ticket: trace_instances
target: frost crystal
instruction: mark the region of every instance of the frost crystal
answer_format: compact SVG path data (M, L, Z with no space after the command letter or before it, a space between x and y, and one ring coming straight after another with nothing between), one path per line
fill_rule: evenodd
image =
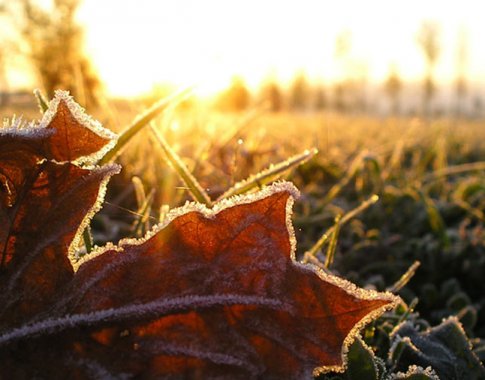
M3 121L3 125L0 129L0 136L5 136L9 135L22 137L29 138L39 138L47 136L54 133L54 131L48 131L41 127L33 121L28 122L24 121L22 117L13 116L11 119L5 118Z
M435 372L431 367L423 368L419 366L413 365L411 365L405 373L401 372L399 372L396 374L392 374L390 380L394 380L407 379L412 376L415 375L422 375L426 376L432 380L440 380L438 376Z

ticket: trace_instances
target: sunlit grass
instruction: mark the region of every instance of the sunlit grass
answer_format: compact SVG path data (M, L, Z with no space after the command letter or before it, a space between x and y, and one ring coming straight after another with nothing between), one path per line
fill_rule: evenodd
M361 286L396 292L410 305L404 312L385 317L395 325L404 319L415 318L414 309L436 325L444 316L456 315L470 336L485 337L485 326L477 321L483 299L485 208L485 131L481 122L445 119L423 121L418 118L382 118L322 112L313 113L269 112L264 106L233 113L216 111L204 105L184 104L187 92L150 102L112 102L97 116L111 124L122 136L114 154L104 158L103 162L116 161L122 164L123 172L111 180L103 209L85 231L83 244L86 252L99 245L126 237L142 237L157 224L164 221L170 209L194 200L210 207L220 200L236 195L250 193L275 180L288 179L300 189L302 196L295 202L293 219L298 243L297 259L318 266L324 271L340 275ZM391 332L382 330L386 322L385 318L375 331L366 330L367 341ZM477 338L474 342L478 352L485 350L485 344ZM47 102L37 93L40 108Z

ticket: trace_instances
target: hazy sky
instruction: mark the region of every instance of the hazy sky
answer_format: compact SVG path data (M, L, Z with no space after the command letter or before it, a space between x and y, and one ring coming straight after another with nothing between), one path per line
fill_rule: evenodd
M223 87L234 74L240 74L253 86L269 74L281 80L288 80L297 70L306 70L310 76L328 82L346 74L344 70L351 70L358 75L364 75L371 81L382 81L388 73L390 64L394 64L405 79L414 80L422 76L425 66L423 56L416 43L416 35L423 20L431 20L440 24L441 52L437 73L441 81L451 81L456 71L456 52L460 33L466 37L468 45L467 70L474 83L485 83L485 55L482 42L485 32L484 18L485 2L468 0L455 1L413 0L402 1L382 0L342 0L336 1L307 0L85 0L79 15L81 21L86 27L87 49L111 93L132 94L150 90L155 83L169 81L179 85L197 83L208 92ZM335 59L335 43L338 35L348 34L350 49L345 65Z

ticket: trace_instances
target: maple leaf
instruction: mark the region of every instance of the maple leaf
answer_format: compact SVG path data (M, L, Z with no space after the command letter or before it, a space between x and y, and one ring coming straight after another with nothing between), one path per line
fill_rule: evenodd
M0 132L0 148L5 145L12 154L0 152L1 209L0 214L2 260L0 270L0 378L158 378L303 379L317 373L343 369L346 351L359 328L399 302L395 296L358 288L346 281L322 272L314 266L296 262L291 208L298 191L289 183L277 183L255 194L242 196L218 203L212 209L193 203L172 211L165 222L140 240L122 240L118 246L110 245L99 249L74 264L68 259L81 229L99 206L102 189L108 177L118 170L117 166L81 167L71 161L86 162L85 156L95 157L102 144L86 148L71 133L82 136L93 131L83 118L78 118L66 93L58 93L45 117L48 123L31 134ZM13 158L14 151L21 151L31 166ZM70 131L68 124L80 128L81 133Z

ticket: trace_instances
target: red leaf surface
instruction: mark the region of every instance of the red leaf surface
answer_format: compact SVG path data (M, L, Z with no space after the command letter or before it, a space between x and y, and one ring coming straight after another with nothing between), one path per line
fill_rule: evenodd
M164 224L157 227L143 240L124 240L117 246L110 245L96 251L73 266L69 258L69 249L79 235L80 228L99 206L100 188L117 167L82 168L71 162L59 163L32 157L76 159L81 155L94 153L94 148L69 153L72 142L57 148L66 139L54 137L58 130L64 136L69 136L70 108L63 106L65 94L49 112L53 131L38 138L43 141L40 151L33 149L36 145L8 133L12 145L23 146L23 154L34 163L32 167L0 154L3 195L0 214L2 259L0 275L0 378L63 378L84 379L115 378L219 379L306 379L319 372L342 369L346 350L356 333L363 325L395 305L398 300L395 296L356 288L353 284L322 272L315 267L296 262L291 209L297 190L289 183L275 184L257 193L216 204L212 211L199 204L192 204L172 211Z
M102 155L113 147L116 141L116 136L110 131L104 128L96 121L87 115L78 104L74 102L67 92L58 91L41 121L41 126L48 131L55 130L55 133L50 133L44 144L46 157L59 161L70 161L79 160L82 162L96 162Z
M0 328L28 321L42 311L57 290L66 284L72 277L73 269L68 257L68 251L83 220L87 221L98 206L97 202L101 185L106 182L108 177L118 171L117 166L107 166L103 168L85 169L70 162L54 162L49 159L80 158L79 154L67 154L70 150L71 140L83 137L95 140L97 135L90 130L89 134L81 133L68 133L70 137L60 140L55 138L58 133L66 134L66 125L51 123L45 125L41 124L28 126L14 125L0 130L0 195L1 199L0 216L1 229L0 236L0 284L2 291L0 295ZM69 111L70 107L78 112L78 117L82 116L79 106L72 106L73 102L65 92L59 92L51 104L50 113L57 109L62 110L67 121L75 118ZM83 151L84 154L91 155L97 152L93 149ZM62 152L53 156L51 151ZM75 128L84 128L80 124ZM77 144L83 144L80 139ZM110 141L104 140L104 145Z

